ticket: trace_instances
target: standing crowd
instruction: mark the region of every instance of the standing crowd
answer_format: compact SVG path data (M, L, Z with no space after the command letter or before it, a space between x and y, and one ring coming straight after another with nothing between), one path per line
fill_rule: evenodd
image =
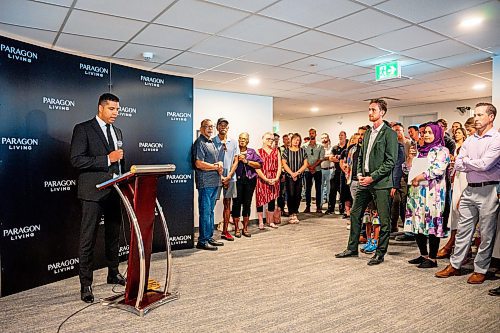
M461 267L471 255L471 244L478 246L474 261L474 270L467 283L476 284L484 282L493 256L500 261L499 211L500 189L500 132L492 126L498 110L491 103L477 103L474 115L463 124L454 122L449 133L446 119L408 127L407 137L402 123L384 121L384 116L388 113L387 104L382 98L369 101L368 116L371 124L361 126L349 139L345 131L340 131L338 144L333 145L328 134L323 132L318 139L317 130L311 127L305 139L298 133L285 133L279 146L280 135L269 132L263 134L261 147L255 150L249 147L250 138L248 133L240 133L237 142L228 137L229 121L224 118L218 119L215 127L209 118L202 121L199 136L193 145L192 155L195 168L199 210L199 236L196 248L215 251L223 243L214 239L214 209L216 201L222 196L224 205L221 239L231 241L242 236L252 237L248 229L252 200L255 192L259 229L279 227L282 215L288 217L288 223L299 223L299 208L301 201L305 199L304 213L310 213L314 203L316 213L325 215L340 214L345 220L350 233L347 248L334 256L340 258L357 257L359 252L373 254L367 265L378 265L384 261L391 237L401 241L416 241L421 256L408 261L419 268L438 267L438 259L450 258L450 264L434 274L441 279L461 274ZM446 237L448 241L440 250L440 239ZM234 224L234 237L229 232L230 223ZM490 290L491 295L499 295L500 289Z

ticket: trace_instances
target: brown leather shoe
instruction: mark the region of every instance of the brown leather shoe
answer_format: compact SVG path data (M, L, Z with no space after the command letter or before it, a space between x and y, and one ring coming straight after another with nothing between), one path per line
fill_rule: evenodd
M452 251L452 249L449 249L445 247L442 247L437 253L437 254L436 258L439 259L450 258Z
M435 273L435 276L439 278L447 278L451 276L459 276L460 274L460 270L458 269L456 269L449 264L449 265L446 266L446 268L440 271Z
M481 284L485 281L486 277L486 275L481 273L479 273L473 272L469 278L468 277L467 283L472 284Z

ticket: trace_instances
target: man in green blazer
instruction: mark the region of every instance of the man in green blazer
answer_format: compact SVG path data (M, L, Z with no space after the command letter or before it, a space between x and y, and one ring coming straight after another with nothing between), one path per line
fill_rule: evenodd
M358 246L363 214L370 201L374 200L377 208L381 223L379 246L367 265L377 265L383 262L388 246L391 222L390 217L390 191L393 186L392 173L398 154L398 146L397 135L383 118L387 111L387 103L381 99L374 99L370 101L368 115L373 125L365 134L361 150L358 157L357 174L360 186L354 201L354 206L351 211L351 222L350 235L347 249L335 255L336 258L358 257Z

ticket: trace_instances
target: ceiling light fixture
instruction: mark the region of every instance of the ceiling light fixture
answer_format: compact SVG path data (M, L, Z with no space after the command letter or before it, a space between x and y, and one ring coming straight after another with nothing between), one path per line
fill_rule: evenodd
M249 78L247 82L248 82L248 84L252 86L256 86L260 84L260 79L256 78Z
M312 112L318 112L319 110L319 108L317 107L313 107L309 110Z
M460 26L464 27L465 28L470 28L478 25L482 23L483 19L483 17L471 17L473 18L468 18L461 21Z
M482 83L478 83L480 84L475 84L473 87L474 90L484 90L482 89L486 88L486 84Z

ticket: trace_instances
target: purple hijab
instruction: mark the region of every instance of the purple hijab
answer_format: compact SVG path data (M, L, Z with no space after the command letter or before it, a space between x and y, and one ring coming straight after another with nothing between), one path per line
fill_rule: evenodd
M418 151L418 157L426 157L431 149L435 147L442 146L444 146L444 134L442 129L440 125L435 122L430 122L425 125L426 127L430 127L434 135L434 139L433 142L429 143L424 143L424 144Z

